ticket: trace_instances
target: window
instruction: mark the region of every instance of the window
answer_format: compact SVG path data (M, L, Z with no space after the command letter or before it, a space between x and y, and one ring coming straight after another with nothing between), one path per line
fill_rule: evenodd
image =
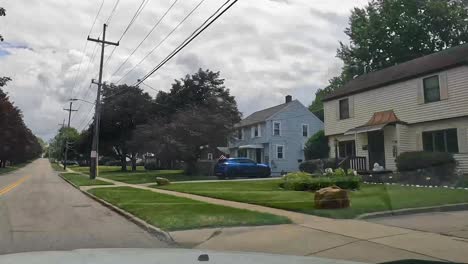
M302 136L307 137L308 137L308 124L302 124Z
M247 157L247 150L245 149L238 149L237 153L237 157Z
M277 145L276 148L277 159L284 159L284 146L282 145Z
M240 129L238 129L237 134L237 138L241 140L243 140L243 132L242 128Z
M349 140L351 141L341 141L338 143L339 155L340 158L351 157L355 156L356 155L355 150L355 141L353 140Z
M348 119L350 117L349 114L349 99L347 98L345 99L339 100L339 115L340 119Z
M454 129L450 129L434 131L422 132L423 143L423 150L433 152L443 152L458 153L458 147L457 128L452 128Z
M209 160L213 160L213 154L212 153L208 153L207 155L207 159Z
M280 122L273 122L273 135L276 136L280 136L280 132L281 124Z
M261 135L260 128L260 124L257 125L252 127L251 128L251 136L252 138L256 137L260 137Z
M427 103L433 102L440 101L440 92L439 77L440 76L437 75L429 77L423 79L424 98L424 102Z

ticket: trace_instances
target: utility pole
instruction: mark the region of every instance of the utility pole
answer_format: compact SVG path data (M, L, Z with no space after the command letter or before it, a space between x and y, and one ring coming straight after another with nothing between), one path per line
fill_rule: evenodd
M103 24L102 40L98 39L93 39L88 36L87 40L99 43L101 43L101 53L100 64L99 77L97 85L98 85L96 101L95 109L94 122L94 133L92 143L92 148L90 156L90 179L95 179L98 173L98 162L99 156L98 152L99 142L99 131L100 121L101 99L102 79L104 55L105 45L110 45L119 46L119 42L116 43L112 42L106 41L106 31L107 25Z
M68 110L67 108L64 108L64 110L69 112L68 119L68 126L66 127L70 128L71 114L73 112L79 111L77 110L72 109L72 105L73 103L71 100L70 103ZM67 159L68 153L68 147L69 145L68 138L66 138L66 142L64 159L65 161L63 165L64 170L66 170L68 158Z

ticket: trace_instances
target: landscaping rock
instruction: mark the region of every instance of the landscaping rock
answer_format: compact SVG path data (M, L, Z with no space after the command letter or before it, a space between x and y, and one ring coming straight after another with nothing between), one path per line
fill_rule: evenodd
M330 209L347 208L350 206L350 202L348 192L336 186L329 187L323 188L315 192L315 209Z
M169 185L170 183L170 181L168 179L160 177L157 177L156 180L157 185L160 186Z

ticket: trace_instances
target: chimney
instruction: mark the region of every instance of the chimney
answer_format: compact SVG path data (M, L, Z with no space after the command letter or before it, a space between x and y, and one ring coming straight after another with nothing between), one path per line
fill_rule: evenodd
M292 96L291 95L287 95L285 98L285 102L288 103L292 101Z

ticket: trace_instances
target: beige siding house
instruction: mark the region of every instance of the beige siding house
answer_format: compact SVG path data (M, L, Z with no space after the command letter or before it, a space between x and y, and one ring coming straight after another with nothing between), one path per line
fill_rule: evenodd
M402 152L422 150L452 152L459 163L459 167L468 174L468 45L465 44L378 71L359 76L335 92L324 99L325 125L325 134L329 136L330 156L334 157L336 148L340 157L354 156L365 157L368 170L376 163L390 170L396 170L395 159Z

